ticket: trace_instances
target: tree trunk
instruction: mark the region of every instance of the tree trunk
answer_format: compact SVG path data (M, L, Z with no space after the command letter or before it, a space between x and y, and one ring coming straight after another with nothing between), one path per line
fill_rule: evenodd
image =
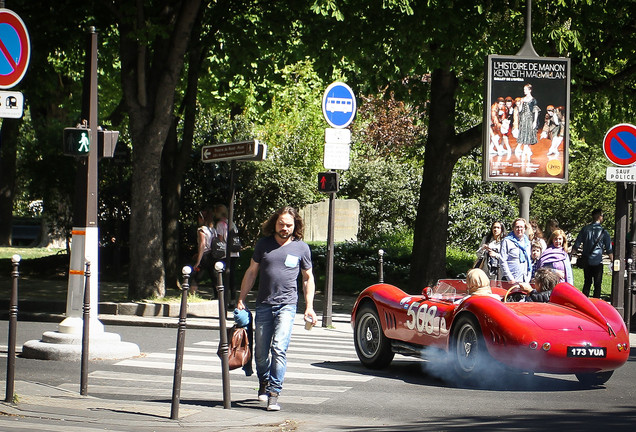
M176 86L179 82L189 41L200 6L201 0L183 0L172 10L165 9L172 15L164 17L167 31L171 35L167 40L161 34L152 44L152 49L146 49L147 42L137 35L145 32L146 20L141 9L134 11L134 18L120 22L122 70L122 85L130 119L130 130L133 143L133 167L130 226L130 250L129 297L135 300L152 296L163 297L165 293L165 283L161 181L161 156L172 124Z
M189 53L187 87L182 107L184 112L183 132L180 146L178 141L177 130L178 117L173 119L173 125L164 149L162 160L162 181L164 220L164 255L166 275L166 286L179 289L181 274L179 263L180 254L179 241L179 223L182 182L192 149L197 112L196 102L197 98L198 81L202 62L202 45L200 40L201 26L202 21L198 20L192 35L193 45Z
M17 141L19 131L22 120L8 119L3 119L0 131L1 136L0 153L0 245L11 245L12 222L13 210L13 204L15 189Z
M133 162L132 188L130 228L130 258L129 281L129 296L133 299L140 299L154 296L162 298L165 294L165 276L163 260L162 212L160 186L160 164L162 141L155 134L154 141L140 147L139 139L135 143L135 153L143 153L143 157L134 157Z
M438 69L432 72L428 139L426 144L424 168L414 235L410 274L410 292L420 292L424 287L433 285L437 280L446 276L446 249L448 229L448 207L453 169L458 159L480 144L480 127L475 127L459 135L455 134L455 92L459 83L453 71L445 69Z

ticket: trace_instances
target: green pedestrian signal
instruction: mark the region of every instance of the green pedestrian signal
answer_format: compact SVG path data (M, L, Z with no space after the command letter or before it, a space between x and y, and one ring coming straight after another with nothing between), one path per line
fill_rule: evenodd
M65 155L74 156L88 156L90 149L90 129L84 128L65 128L63 132L63 150Z

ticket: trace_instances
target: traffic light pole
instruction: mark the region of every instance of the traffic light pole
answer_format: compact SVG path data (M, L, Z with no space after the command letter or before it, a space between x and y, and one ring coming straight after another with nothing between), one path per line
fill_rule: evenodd
M98 104L97 65L97 34L95 28L91 26L86 58L82 106L82 119L88 119L90 149L87 157L78 158L78 169L76 179L76 188L74 204L72 238L71 254L66 311L66 319L59 324L59 331L63 333L81 333L83 326L82 321L84 278L84 264L88 259L95 270L90 275L90 285L95 288L91 290L90 303L96 307L90 307L90 316L91 330L97 333L103 332L103 325L99 322L97 309L98 295L98 219L97 215L98 167L99 148L98 143Z
M322 327L332 327L332 309L333 287L333 273L334 251L334 232L335 200L335 192L330 192L329 197L328 226L327 239L327 252L325 270L325 287L323 311Z

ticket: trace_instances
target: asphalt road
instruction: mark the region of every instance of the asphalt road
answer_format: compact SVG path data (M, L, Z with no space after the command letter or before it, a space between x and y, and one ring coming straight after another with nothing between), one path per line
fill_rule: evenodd
M632 354L627 364L618 370L605 386L584 389L573 376L541 375L504 375L489 387L473 388L446 381L439 376L446 366L399 355L388 368L381 371L367 370L358 363L352 343L350 327L343 325L335 330L306 332L300 327L295 330L290 349L290 363L284 391L280 399L284 415L290 418L320 418L323 423L299 430L395 431L502 430L528 431L543 430L633 430L636 419L636 354ZM139 359L124 361L94 361L89 366L89 395L106 400L159 401L169 399L177 329L127 326L107 326L106 331L120 334L124 341L137 343L143 354ZM215 358L218 331L188 329L186 335L187 357L182 390L182 406L203 409L220 405L220 369ZM80 363L36 360L17 358L16 379L43 383L73 391L79 391ZM233 409L238 410L261 410L254 400L256 376L247 377L240 371L232 371ZM43 331L57 329L53 323L19 322L18 347L27 340L40 338ZM0 321L0 345L6 345L7 321ZM5 368L4 354L0 367Z

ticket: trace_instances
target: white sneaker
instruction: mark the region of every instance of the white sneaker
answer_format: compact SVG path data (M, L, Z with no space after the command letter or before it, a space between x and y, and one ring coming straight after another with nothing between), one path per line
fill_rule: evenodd
M277 401L278 397L278 394L274 393L270 394L268 398L267 411L279 411L282 409L281 408Z
M267 383L268 385L267 381L263 381L259 383L258 398L258 400L262 402L267 402L268 400L268 395L266 389Z

